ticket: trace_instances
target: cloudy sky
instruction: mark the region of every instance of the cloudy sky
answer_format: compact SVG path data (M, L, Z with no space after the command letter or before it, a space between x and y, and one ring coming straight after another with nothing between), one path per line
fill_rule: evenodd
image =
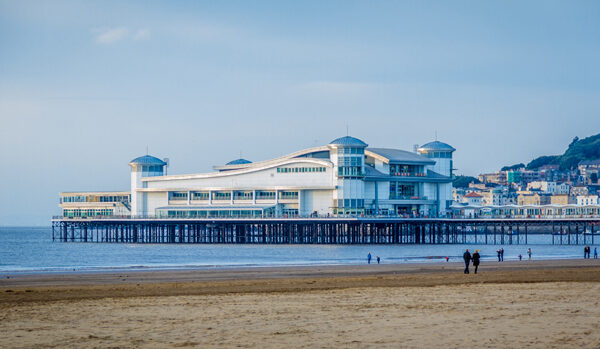
M437 138L456 147L455 164L459 173L474 175L541 155L561 153L574 136L584 137L600 132L600 1L144 1L0 1L0 225L48 225L50 216L60 212L56 205L59 191L98 190L129 190L128 161L148 151L154 156L171 158L170 174L201 172L240 156L255 161L323 144L348 132L374 146L408 149Z

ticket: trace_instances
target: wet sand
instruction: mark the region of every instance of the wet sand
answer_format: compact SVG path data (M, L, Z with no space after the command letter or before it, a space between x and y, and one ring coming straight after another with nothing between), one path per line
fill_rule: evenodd
M545 347L600 347L600 260L558 260L554 261L493 262L483 263L479 274L463 275L461 263L396 265L220 269L216 270L154 271L119 273L88 273L13 275L0 279L0 347L259 347L391 347Z

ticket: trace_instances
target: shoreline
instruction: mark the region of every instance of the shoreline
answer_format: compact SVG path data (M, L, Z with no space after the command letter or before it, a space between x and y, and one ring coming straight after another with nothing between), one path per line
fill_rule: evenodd
M191 264L183 265L163 265L155 266L149 265L99 266L52 267L35 269L36 268L9 270L0 270L0 279L7 276L32 275L41 275L48 274L52 275L65 274L69 274L124 273L142 272L191 271L224 270L250 268L277 268L328 267L332 266L339 267L348 267L366 265L363 263L336 263L332 262L312 263L279 263L276 262L268 264L247 263L233 264L217 264L195 265ZM382 265L446 265L445 256L436 255L434 256L416 256L392 258L387 257ZM537 255L532 261L556 261L579 260L575 255L550 257ZM497 262L495 254L482 255L481 261L485 263L492 263ZM527 262L527 258L525 255L522 261L519 261L517 257L507 257L503 262ZM451 256L451 263L462 263L460 256ZM376 260L371 263L376 266Z
M423 287L470 284L538 283L553 282L600 282L600 260L569 259L561 260L488 262L481 265L478 274L463 275L464 264L459 262L439 264L400 264L280 267L250 267L225 269L161 271L150 270L123 272L35 274L14 275L0 279L0 303L89 299L156 296L211 295L250 293L294 292L342 289L361 287Z

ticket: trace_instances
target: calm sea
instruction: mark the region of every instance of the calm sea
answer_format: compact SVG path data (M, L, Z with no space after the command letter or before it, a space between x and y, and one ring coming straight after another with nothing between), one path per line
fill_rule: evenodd
M221 268L241 266L331 265L365 264L367 253L381 257L383 263L445 263L445 256L449 256L452 262L460 259L465 248L481 250L483 260L496 260L496 250L501 246L495 245L298 245L248 245L134 244L112 243L70 243L52 242L51 228L0 227L0 273L87 271L146 269ZM550 245L550 237L536 236L529 239L530 245L504 245L505 253L505 260L516 260L521 253L525 258L527 247L532 248L533 259L583 258L583 246Z

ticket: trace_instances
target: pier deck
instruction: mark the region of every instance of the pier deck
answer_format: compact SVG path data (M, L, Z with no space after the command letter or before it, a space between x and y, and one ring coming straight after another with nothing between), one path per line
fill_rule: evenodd
M488 218L466 219L432 218L366 217L265 218L140 218L114 217L92 218L69 218L55 217L52 221L52 240L67 242L157 243L208 243L231 244L527 244L531 235L551 235L553 244L595 244L600 228L600 217L580 218Z

